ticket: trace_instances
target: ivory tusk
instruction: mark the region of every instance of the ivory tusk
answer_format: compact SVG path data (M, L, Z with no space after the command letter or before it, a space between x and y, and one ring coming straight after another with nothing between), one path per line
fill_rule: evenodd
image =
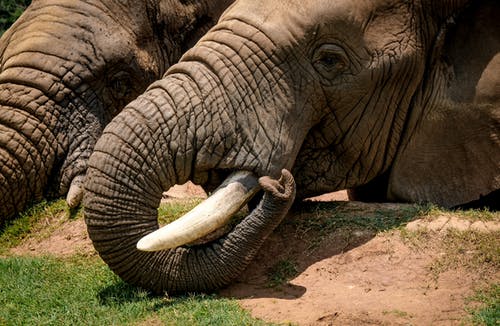
M260 189L257 177L251 173L246 171L238 171L231 174L213 194L182 217L171 223L140 239L137 244L138 249L144 251L156 251L173 248L192 242L208 234L225 225L230 221L231 217L241 209Z
M66 201L68 205L70 208L74 208L78 206L82 200L84 192L83 182L85 177L84 175L77 175L72 181L68 192L66 197Z

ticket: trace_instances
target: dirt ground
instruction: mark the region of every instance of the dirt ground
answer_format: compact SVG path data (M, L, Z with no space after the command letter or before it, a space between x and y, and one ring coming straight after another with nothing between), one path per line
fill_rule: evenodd
M445 254L437 239L419 249L405 241L401 235L402 230L415 231L429 229L439 237L449 228L472 229L481 232L499 231L500 227L497 222L471 223L448 216L427 221L419 220L401 222L401 226L387 231L374 229L366 230L349 225L345 228L333 228L308 222L315 210L305 212L300 210L291 213L287 219L265 243L258 256L234 284L220 291L221 295L238 299L242 307L250 311L254 317L271 322L305 325L461 325L465 315L466 297L471 295L474 289L488 282L498 282L500 274L498 270L473 273L463 267L458 266L445 271L436 276L430 267L434 261ZM82 219L65 223L48 237L41 240L28 239L11 251L15 254L68 256L77 253L95 255ZM379 204L367 204L348 202L344 191L315 199L325 201L334 200L331 209L344 215L384 212L398 220L399 213L407 210L409 205ZM292 269L292 276L280 284L270 286L270 276L278 261ZM183 200L192 196L204 196L195 188L181 189L166 196L171 200ZM313 222L318 217L312 216Z

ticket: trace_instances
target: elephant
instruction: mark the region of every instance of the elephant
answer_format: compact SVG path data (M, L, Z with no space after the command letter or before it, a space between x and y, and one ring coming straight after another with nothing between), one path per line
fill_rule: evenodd
M149 84L162 77L166 70L212 26L232 0L179 0L143 1L117 0L95 1L35 0L0 40L0 224L14 217L30 204L43 198L67 195L67 201L71 208L77 206L81 201L88 158L105 125L127 104L143 92Z
M492 196L498 200L500 181L500 38L499 27L500 4L495 0L472 1L390 0L357 1L341 0L237 0L208 32L170 68L162 79L154 83L110 122L97 143L90 159L84 204L85 223L94 246L108 266L125 281L158 293L210 292L231 283L257 254L259 246L285 217L291 204L307 197L341 189L351 189L351 196L364 200L431 203L450 208ZM157 213L162 191L189 179L213 193L204 203L175 222L159 228ZM230 214L246 204L250 212L240 221L233 222ZM228 221L236 225L213 237Z

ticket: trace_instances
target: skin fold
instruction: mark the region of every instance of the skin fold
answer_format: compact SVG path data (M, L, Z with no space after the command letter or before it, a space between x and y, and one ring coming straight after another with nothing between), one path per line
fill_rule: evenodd
M158 81L128 106L107 126L90 159L85 202L85 216L90 236L101 256L116 273L129 282L160 292L206 291L229 283L234 276L223 258L237 251L241 256L231 256L231 266L244 266L256 253L247 241L267 236L261 228L278 224L262 225L251 211L244 228L239 225L227 235L204 245L195 246L197 258L189 261L183 258L183 250L195 250L188 245L155 253L140 252L134 246L140 238L158 228L157 211L162 191L175 184L191 180L209 190L215 188L227 174L237 170L251 171L258 177L280 178L283 169L291 171L296 184L297 199L332 191L349 188L356 199L434 203L447 207L465 204L487 197L497 198L500 185L500 73L500 41L498 17L500 7L497 1L412 1L390 0L360 1L334 0L238 0L222 16L219 22ZM275 222L278 212L263 203L278 200L270 192L259 204L258 216ZM211 282L205 280L205 274L211 275Z
M28 205L45 197L63 196L71 189L67 202L73 207L80 203L88 159L105 125L128 103L144 91L149 84L161 77L169 66L178 61L182 53L192 46L217 20L223 10L231 4L232 0L207 1L201 0L123 1L113 0L100 1L34 0L24 13L0 40L0 224L13 217Z

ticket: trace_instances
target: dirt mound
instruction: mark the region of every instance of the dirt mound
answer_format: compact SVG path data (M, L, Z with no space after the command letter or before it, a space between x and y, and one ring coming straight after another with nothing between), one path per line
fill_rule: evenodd
M470 268L461 265L460 260L472 259L475 248L463 250L453 263L442 259L451 259L447 241L460 231L471 231L473 235L481 237L485 232L499 232L499 223L493 221L472 223L452 215L416 220L420 213L412 210L416 206L387 204L367 204L352 202L326 204L319 209L312 205L292 214L282 226L268 240L260 251L259 255L237 282L220 293L225 296L238 298L244 308L250 310L253 316L269 321L284 323L290 322L305 325L457 325L464 322L466 299L480 285L500 280L498 268L493 264ZM278 268L282 269L280 277L284 282L288 271L290 280L279 286L272 285Z
M258 259L238 282L222 292L226 296L240 298L242 307L252 311L252 315L267 321L297 323L301 325L420 325L459 324L464 315L464 298L471 294L471 287L481 279L461 269L446 272L435 281L428 267L440 252L414 252L402 243L398 234L387 234L382 236L376 236L365 243L351 250L344 250L334 245L320 250L312 256L303 257L299 254L294 256L297 260L304 258L309 263L299 262L300 274L285 285L277 288L269 288L265 272L271 268L269 257ZM267 247L261 251L269 251L262 256L273 256L272 251L277 250Z

